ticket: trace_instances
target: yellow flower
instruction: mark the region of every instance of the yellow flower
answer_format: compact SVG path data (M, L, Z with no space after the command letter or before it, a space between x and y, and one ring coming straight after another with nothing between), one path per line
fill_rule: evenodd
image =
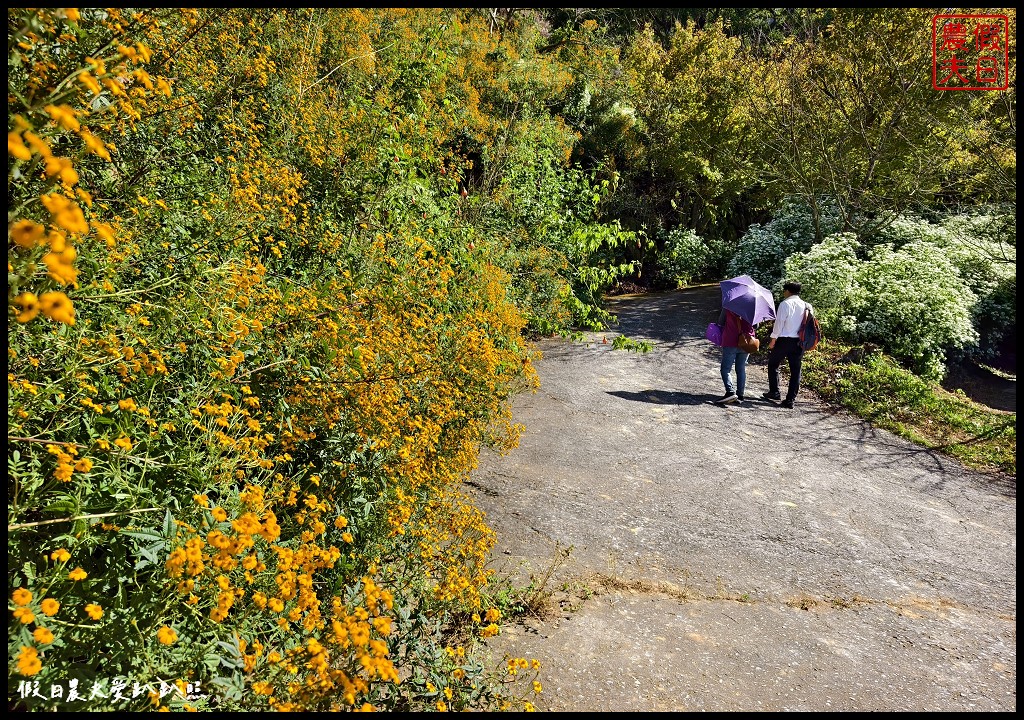
M67 562L70 558L70 553L65 549L61 548L56 550L51 553L51 559L60 562Z
M33 596L31 592L24 588L17 588L12 594L12 599L15 604L19 606L24 606L31 602Z
M70 106L66 105L57 106L50 104L43 109L56 121L66 129L76 132L80 130L80 125L77 119L75 112Z
M79 135L85 144L88 151L110 162L111 157L107 149L102 140L87 130L82 129Z
M78 472L87 473L91 471L93 465L93 461L88 458L80 458L73 468Z
M447 710L447 706L445 702L441 700L437 700L436 706L439 712L446 712Z
M51 156L46 158L45 165L45 173L50 177L59 176L61 180L69 185L77 184L79 177L69 158Z
M25 131L23 136L32 150L44 158L50 157L51 153L50 147L46 141L33 133L29 131Z
M64 233L54 230L47 235L47 241L53 253L63 253L67 248L67 239Z
M86 578L88 574L82 568L78 567L71 571L68 576L70 580L77 581L82 580Z
M502 616L500 611L496 608L489 608L485 614L485 619L489 622L494 623L501 619Z
M157 635L159 642L165 645L171 645L178 641L178 637L176 631L168 626L164 626L158 630Z
M44 614L52 617L58 612L60 605L59 601L52 598L45 598L41 604L41 609Z
M33 637L38 643L45 644L51 643L54 639L54 635L49 629L42 627L37 627L33 633Z
M28 676L34 675L40 671L42 667L41 662L38 658L38 652L34 647L28 646L23 646L19 652L17 664L18 664L18 671L21 675Z
M130 439L126 437L120 437L114 441L115 446L116 445L126 452L131 451L132 447L132 443Z
M17 315L16 318L18 322L27 323L36 317L40 311L39 301L36 295L30 292L23 292L14 299L14 303L22 309Z
M57 465L54 474L55 478L62 482L69 482L72 476L74 469L72 465L65 463L61 463Z
M9 231L11 239L20 247L28 249L35 247L45 234L45 228L41 225L29 219L23 219L16 222Z
M202 507L208 507L209 500L207 495L194 494L193 497L194 502Z
M542 692L542 684L538 681L533 681L533 688L534 692L538 694Z
M99 95L102 89L99 83L94 76L87 71L85 71L79 75L78 80L89 90L95 95Z
M41 201L51 214L55 223L62 228L73 233L88 233L89 227L80 208L76 203L65 196L57 193L51 193L40 197Z
M66 253L47 253L42 259L48 270L48 275L63 285L73 284L77 281L78 271L70 264L71 260L76 254L73 248L68 248Z
M354 538L352 534L348 532L342 533L342 540L346 543L350 543L350 544L354 542Z
M44 293L40 296L39 300L41 311L50 319L70 325L75 325L73 305L65 293L57 291Z
M99 620L103 615L103 611L102 607L96 604L87 604L85 607L85 612L94 620Z
M18 159L27 160L31 160L31 152L24 143L19 132L9 132L8 137L8 153Z
M225 521L227 517L226 511L220 507L216 507L211 510L212 515L216 521L221 522Z
M34 621L35 617L34 613L28 607L18 607L13 612L14 617L19 620L23 624L28 624Z
M338 516L334 522L335 527L339 529L344 529L348 524L347 518L343 516Z

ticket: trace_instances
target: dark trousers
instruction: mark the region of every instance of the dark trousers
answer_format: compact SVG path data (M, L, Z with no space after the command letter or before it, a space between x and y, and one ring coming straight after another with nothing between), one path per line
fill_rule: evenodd
M785 399L791 402L796 400L799 389L801 376L802 360L804 351L799 342L799 338L785 337L779 337L770 352L768 362L769 393L779 394L779 368L784 359L789 363L789 382L788 389Z

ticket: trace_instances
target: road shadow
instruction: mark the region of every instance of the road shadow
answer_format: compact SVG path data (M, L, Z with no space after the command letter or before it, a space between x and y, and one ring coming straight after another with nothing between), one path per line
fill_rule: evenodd
M627 400L633 401L667 405L694 406L705 404L718 405L717 401L723 397L719 394L701 393L688 393L676 391L654 390L646 390L642 391L606 391L607 394ZM750 403L754 398L745 398L744 404Z
M704 286L696 286L675 291L637 296L621 296L610 299L607 304L608 310L617 316L618 322L614 329L630 337L640 337L662 342L676 342L703 338L708 323L717 320L721 302L721 291L718 284Z

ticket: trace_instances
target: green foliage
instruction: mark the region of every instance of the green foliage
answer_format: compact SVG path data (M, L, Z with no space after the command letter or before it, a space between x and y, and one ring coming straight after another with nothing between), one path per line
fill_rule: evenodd
M653 344L648 341L636 341L622 335L617 335L614 339L612 345L614 350L622 349L643 354L653 350Z
M677 227L666 234L660 244L663 248L656 253L657 263L658 282L677 288L689 285L694 281L714 277L719 277L724 268L726 248L721 242L707 241L698 236L695 231L681 227Z
M810 202L823 193L837 199L843 230L853 230L861 239L902 211L915 207L943 204L946 197L956 197L958 203L995 200L1013 201L1016 187L1008 183L983 181L1015 165L1014 153L1008 150L1000 125L1008 111L1012 118L1012 100L1001 93L941 92L934 91L929 43L891 43L893 37L927 37L932 28L932 9L836 9L826 30L801 42L782 42L776 56L759 63L758 75L765 81L753 87L755 133L761 142L765 181L780 184L787 192L798 192ZM1014 67L1015 50L1011 48L1010 68Z
M698 29L693 23L677 25L668 44L663 46L649 28L636 34L625 51L622 59L625 93L618 115L628 119L615 152L623 164L630 195L621 199L618 212L636 226L645 226L653 230L682 223L704 235L720 235L727 215L743 192L751 186L749 107L745 100L750 81L739 54L740 42L728 35L719 21Z
M809 353L804 360L805 382L828 401L845 407L876 425L915 442L957 458L969 467L984 471L1000 471L1016 477L1016 414L992 410L972 402L960 391L952 393L908 370L889 356L869 347L854 347L826 339L814 353Z

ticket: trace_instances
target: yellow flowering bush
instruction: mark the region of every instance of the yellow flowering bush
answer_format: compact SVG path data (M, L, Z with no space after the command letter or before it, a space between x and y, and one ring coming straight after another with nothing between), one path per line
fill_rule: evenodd
M510 398L537 386L526 332L539 311L527 306L520 261L509 254L526 232L493 223L515 186L513 176L469 199L456 190L479 178L479 147L500 145L507 128L502 97L533 92L518 74L532 61L550 73L537 104L561 91L569 81L554 59L530 56L530 42L492 35L482 15L458 9L9 9L9 316L8 385L10 696L17 709L160 710L523 709L529 683L476 659L477 639L500 633L500 612L487 604L494 533L461 488L483 445L507 452L523 430L511 421ZM18 692L29 681L77 688L106 682L105 696L41 699ZM540 123L516 141L519 149L544 134L561 155L573 139L559 123ZM574 292L567 254L555 247L544 286ZM425 71L419 59L428 51L439 59ZM474 612L482 619L467 633L465 621ZM535 162L522 152L505 163ZM112 688L127 683L122 701Z

